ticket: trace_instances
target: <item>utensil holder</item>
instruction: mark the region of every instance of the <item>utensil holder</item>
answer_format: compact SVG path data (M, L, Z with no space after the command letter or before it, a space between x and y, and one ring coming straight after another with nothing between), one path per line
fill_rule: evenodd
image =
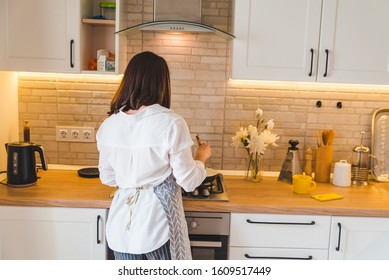
M332 146L324 145L326 146L321 146L317 149L316 154L315 175L315 180L316 182L325 183L329 183L330 181L331 168L333 149L332 151Z

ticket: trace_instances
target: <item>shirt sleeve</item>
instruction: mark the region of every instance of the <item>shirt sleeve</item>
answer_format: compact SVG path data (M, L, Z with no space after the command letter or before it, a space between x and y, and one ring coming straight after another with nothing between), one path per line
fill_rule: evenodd
M193 142L191 138L187 124L183 119L179 119L173 123L168 134L168 140L171 144L171 148L169 151L169 155L170 165L173 170L173 174L175 177L177 182L185 191L190 192L200 185L206 176L206 172L204 164L200 161L194 160L191 149Z
M96 134L96 138L97 146L99 153L99 163L98 165L100 181L104 184L110 186L116 186L116 179L114 170L110 158L115 154L111 152L110 152L108 147L104 144L102 137L103 132L104 128L104 123L103 123Z

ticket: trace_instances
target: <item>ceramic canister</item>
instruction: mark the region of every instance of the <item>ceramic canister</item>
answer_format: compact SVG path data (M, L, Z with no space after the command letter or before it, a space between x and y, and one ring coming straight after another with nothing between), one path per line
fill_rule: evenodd
M333 184L337 186L346 187L351 186L351 164L349 163L345 160L341 160L341 161L335 163L332 181L332 185Z

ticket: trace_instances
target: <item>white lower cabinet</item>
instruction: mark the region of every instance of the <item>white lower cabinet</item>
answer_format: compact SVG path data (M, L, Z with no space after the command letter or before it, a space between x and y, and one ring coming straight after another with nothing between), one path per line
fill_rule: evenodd
M328 259L328 254L331 220L330 216L299 215L261 214L231 213L231 218L229 259L314 259Z
M262 259L292 260L324 260L328 259L328 250L324 249L295 249L273 248L265 248L243 247L230 247L229 256L229 260L246 260L251 259L255 260Z
M81 208L37 207L0 206L0 259L16 260L18 259L31 260L35 259L42 260L48 260L57 259L64 260L75 260L106 259L107 255L107 248L105 238L105 225L108 209L103 209Z
M389 218L354 217L332 217L331 236L330 243L329 258L336 260L342 259L353 260L370 260L378 259L389 260Z

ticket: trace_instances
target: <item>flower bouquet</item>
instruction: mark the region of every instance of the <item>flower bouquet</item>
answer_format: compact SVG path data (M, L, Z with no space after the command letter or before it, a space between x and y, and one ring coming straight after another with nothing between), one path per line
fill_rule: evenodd
M255 112L256 126L250 125L246 128L240 127L235 136L232 137L232 144L237 148L242 143L247 152L249 157L248 162L248 166L246 172L245 178L250 181L259 182L262 180L262 158L266 150L270 145L274 146L278 146L275 142L279 139L278 135L271 132L274 127L273 119L266 121L263 117L263 111L259 107Z

